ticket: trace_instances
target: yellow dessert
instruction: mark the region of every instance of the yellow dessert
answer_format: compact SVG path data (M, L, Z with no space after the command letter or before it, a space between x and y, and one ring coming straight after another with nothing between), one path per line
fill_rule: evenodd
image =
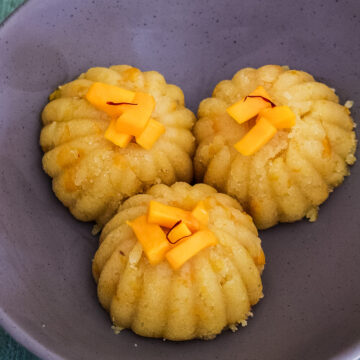
M316 220L319 205L325 201L334 188L340 185L349 171L348 165L352 165L355 161L356 141L353 122L348 108L340 104L334 90L322 83L318 82L308 73L274 65L267 65L258 69L246 68L237 72L231 80L221 81L215 88L212 97L202 101L199 107L198 114L199 119L194 128L194 133L198 143L194 162L197 181L202 181L236 198L253 218L258 228L263 229L268 228L280 222L292 222L307 216L311 221Z
M43 110L42 117L43 127L40 138L40 143L44 152L43 161L43 168L53 179L53 189L56 195L77 219L84 221L96 220L101 227L113 215L121 202L128 197L143 191L157 183L171 184L177 181L191 181L193 175L192 160L194 149L194 138L191 131L195 118L192 112L185 107L183 93L178 86L167 84L162 75L154 71L143 72L131 66L121 65L108 68L91 68L76 80L61 86L50 96L50 101Z
M252 307L263 297L261 275L266 260L255 227L250 216L245 213L237 201L226 195L218 193L210 186L203 184L191 185L179 182L170 187L162 184L153 186L144 194L135 195L124 202L116 214L104 227L100 239L100 244L93 261L93 274L98 286L98 295L100 303L110 314L111 319L117 329L130 328L139 335L150 337L156 337L179 341L196 338L209 339L213 338L228 326L234 332L239 324L245 326Z

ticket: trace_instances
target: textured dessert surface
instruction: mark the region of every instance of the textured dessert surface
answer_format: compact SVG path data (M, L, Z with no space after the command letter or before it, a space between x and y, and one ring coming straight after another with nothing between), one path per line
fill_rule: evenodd
M133 196L122 204L117 213L103 229L100 239L100 244L93 261L93 275L98 285L98 295L100 303L110 314L111 319L117 329L128 328L143 336L164 338L174 340L186 340L196 338L211 339L228 326L235 332L238 324L245 326L252 306L263 297L261 275L265 261L257 231L250 216L244 213L237 201L226 195L218 193L210 186L203 184L191 185L184 183L177 183L169 187L162 184L156 185L143 194ZM146 214L151 200L189 210L193 209L199 201L203 200L209 214L208 229L214 233L218 240L216 245L201 251L175 272L165 260L156 266L151 266L133 232L125 222Z
M258 228L263 229L268 228L280 222L292 222L307 216L311 221L316 220L319 205L325 201L333 189L341 184L345 176L349 174L349 166L355 162L356 141L353 121L348 107L340 105L334 90L322 83L315 81L311 75L302 71L290 70L286 67L271 65L255 68L245 68L237 72L231 80L221 81L214 89L213 96L202 101L199 107L198 114L199 119L195 126L194 132L198 145L194 161L196 178L236 198L253 218ZM252 156L243 156L234 148L234 144L250 130L252 120L240 125L226 113L226 108L250 93L260 85L264 87L275 104L289 106L296 116L296 125L289 129L279 130L271 140Z
M138 69L127 65L120 65L107 68L98 67L90 69L76 80L61 86L50 96L50 101L44 109L42 115L43 127L40 138L40 143L44 151L43 164L44 169L53 179L53 189L56 195L77 219L84 221L96 220L101 226L113 215L121 201L132 195L143 191L157 183L171 184L177 181L191 181L193 175L192 160L194 149L194 138L191 131L195 118L192 112L185 107L183 92L179 87L167 83L161 74L154 71L142 72ZM110 122L110 117L90 104L84 97L93 82L100 82L118 86L134 91L147 92L155 98L156 104L152 117L164 125L167 130L149 151L135 143L131 143L125 148L120 148L104 138L104 133Z

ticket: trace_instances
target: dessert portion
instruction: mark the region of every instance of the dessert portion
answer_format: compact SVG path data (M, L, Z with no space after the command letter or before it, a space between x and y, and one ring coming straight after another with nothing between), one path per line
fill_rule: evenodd
M199 119L194 128L194 132L198 145L194 162L196 179L213 186L218 190L235 197L253 218L257 228L266 229L280 222L291 222L307 217L311 222L316 220L319 206L349 173L349 166L355 163L356 140L353 121L350 114L351 101L341 105L333 89L317 81L308 73L274 65L267 65L257 69L245 68L237 72L231 80L221 81L214 89L213 96L202 101L199 107L198 114Z
M178 182L170 187L163 184L155 185L144 194L135 195L125 201L119 208L116 214L104 227L101 234L99 247L93 259L93 275L98 287L98 295L100 303L109 313L116 330L130 328L139 335L181 341L195 338L212 339L226 327L236 331L238 323L245 327L247 318L251 315L251 306L255 304L263 297L261 275L265 262L265 258L257 231L250 216L245 213L237 201L205 184L190 185L182 182Z
M108 68L95 67L80 75L78 79L61 86L50 96L50 101L43 110L42 117L43 126L39 142L44 152L43 167L47 174L53 178L53 189L56 195L77 219L84 221L96 221L100 227L110 219L123 200L148 188L157 183L171 184L177 181L191 182L193 174L192 159L194 151L194 138L191 132L195 118L192 112L185 107L183 93L179 87L167 83L161 74L154 71L142 72L138 69L127 65L121 65Z

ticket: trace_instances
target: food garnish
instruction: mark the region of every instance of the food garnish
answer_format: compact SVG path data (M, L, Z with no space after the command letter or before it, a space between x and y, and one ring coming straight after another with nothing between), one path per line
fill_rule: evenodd
M233 146L243 155L248 156L252 155L269 142L276 133L278 129L283 129L290 128L295 125L296 117L292 110L287 106L277 106L270 98L265 89L261 86L259 86L251 93L239 101L227 108L227 113L236 121L241 124L246 122L257 116L255 125Z
M142 246L145 254L152 265L156 265L166 258L173 269L177 271L183 264L202 250L217 243L217 238L206 226L209 220L209 216L204 201L200 201L191 212L172 206L166 205L156 201L150 201L147 214L139 217L127 223L133 230L138 240Z

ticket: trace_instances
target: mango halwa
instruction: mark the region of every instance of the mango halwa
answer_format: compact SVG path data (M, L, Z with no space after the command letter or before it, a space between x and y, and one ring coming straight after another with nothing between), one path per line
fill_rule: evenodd
M356 141L353 122L348 108L339 104L339 100L334 90L322 83L318 82L308 73L274 65L267 65L258 69L246 68L237 72L231 80L221 81L214 89L213 96L202 101L199 107L198 114L199 119L194 128L194 133L198 143L194 162L197 181L202 181L236 198L248 213L252 216L257 227L261 229L268 228L280 222L292 222L307 216L311 222L316 220L319 205L325 201L334 188L341 184L345 176L349 174L349 166L355 162ZM259 86L263 87L276 107L287 106L296 116L295 124L289 128L280 129L261 133L262 139L249 139L245 137L254 126L255 119L239 124L227 111L234 104L254 91ZM271 117L271 111L266 109L259 113ZM234 147L242 138L241 147Z
M96 67L90 69L76 80L61 86L50 96L50 101L43 110L42 117L43 127L40 138L40 143L44 152L43 167L47 174L53 178L53 189L56 195L77 219L84 221L96 220L101 227L113 214L123 200L148 188L157 183L171 184L177 181L191 182L193 174L192 159L194 148L194 138L191 132L195 119L193 113L185 107L183 93L179 87L167 83L162 75L154 71L142 72L138 69L127 65L119 65L108 68ZM93 83L107 84L121 87L126 96L126 90L140 94L145 93L151 95L156 103L147 132L138 137L137 141L131 141L131 136L116 132L117 124L112 116L111 109L116 113L118 107L109 105L102 110L99 104L90 103L85 97ZM111 105L116 99L116 95L108 99ZM98 98L101 103L104 92L100 92ZM137 117L136 113L131 115L130 121ZM156 141L150 137L156 132Z

